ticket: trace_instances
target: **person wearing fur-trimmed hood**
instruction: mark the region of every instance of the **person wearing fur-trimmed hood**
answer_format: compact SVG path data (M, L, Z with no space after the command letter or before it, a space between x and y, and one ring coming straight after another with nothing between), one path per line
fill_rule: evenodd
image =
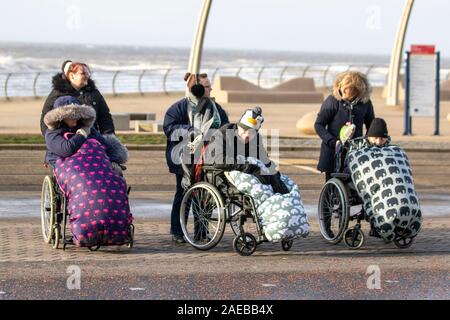
M116 164L126 162L127 156L126 149L119 143L113 145L104 138L93 126L95 119L95 111L91 106L77 104L76 98L65 96L57 99L53 110L47 113L44 118L47 127L45 138L48 149L47 160L52 166L54 176L59 187L65 195L67 212L70 217L69 224L72 235L73 243L78 246L90 247L95 246L120 245L131 243L132 239L130 232L133 219L129 205L127 184Z
M54 108L45 115L44 122L48 128L45 134L45 139L48 151L45 160L53 166L58 159L68 157L76 153L88 138L93 138L106 147L106 153L110 160L115 171L121 173L120 164L124 164L128 159L128 152L126 147L113 135L102 135L93 127L96 117L95 111L92 107L85 105L81 105L79 101L71 96L62 96L55 101Z
M317 169L326 174L326 181L330 178L331 174L335 169L335 152L336 144L339 139L339 133L342 127L349 123L353 124L355 127L353 138L363 137L363 125L365 125L367 131L370 126L372 121L375 117L374 110L370 97L371 88L365 75L359 72L349 71L337 75L333 85L333 91L322 104L315 122L315 129L322 141L319 160Z

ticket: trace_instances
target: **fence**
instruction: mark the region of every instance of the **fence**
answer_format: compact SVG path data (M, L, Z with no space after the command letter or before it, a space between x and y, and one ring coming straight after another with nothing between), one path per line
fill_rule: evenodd
M309 77L314 79L317 87L329 87L337 73L349 70L357 70L366 74L372 86L384 86L388 70L388 65L352 65L332 64L328 65L310 64L312 65L268 66L253 66L206 68L201 72L207 72L212 80L217 76L238 76L264 88L268 88L296 77ZM152 92L162 92L167 93L175 91L183 91L185 87L183 77L186 70L182 68L169 68L165 69L127 70L106 71L93 70L93 78L101 93L117 95L125 93L137 93L142 95ZM8 99L12 97L40 97L45 96L51 91L51 79L58 70L47 70L49 71L33 72L0 73L0 97ZM441 79L450 80L450 70L441 70Z

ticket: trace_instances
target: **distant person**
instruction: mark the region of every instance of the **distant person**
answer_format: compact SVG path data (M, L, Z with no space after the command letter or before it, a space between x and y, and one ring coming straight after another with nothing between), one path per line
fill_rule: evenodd
M172 158L173 149L182 141L172 141L171 137L175 130L181 129L191 133L201 133L205 122L205 110L209 110L208 125L208 129L218 129L225 124L229 122L228 116L219 104L209 97L212 89L207 74L203 74L195 75L188 72L183 79L187 82L188 93L186 97L174 103L166 112L163 126L164 132L167 138L166 157L167 164L170 172L176 175L176 190L173 202L171 217L171 228L172 240L176 243L185 243L181 226L179 214L183 195L182 181L183 175L183 170L180 164L176 164Z
M103 134L115 134L115 129L108 105L90 77L90 72L89 68L85 63L75 62L68 60L62 64L62 72L56 74L52 80L53 89L48 96L45 102L42 110L40 123L41 131L44 136L47 129L44 119L46 113L53 109L55 100L59 97L64 96L72 96L78 100L81 104L92 106L96 113L96 121L93 127Z
M357 138L363 136L363 125L365 125L367 130L375 116L373 106L370 97L370 87L367 79L365 75L359 72L348 71L337 75L333 85L333 91L323 103L317 117L315 124L315 130L322 140L320 156L317 169L325 174L326 181L330 179L335 169L335 148L339 138L339 133L342 127L347 124L352 124L356 127L352 138Z

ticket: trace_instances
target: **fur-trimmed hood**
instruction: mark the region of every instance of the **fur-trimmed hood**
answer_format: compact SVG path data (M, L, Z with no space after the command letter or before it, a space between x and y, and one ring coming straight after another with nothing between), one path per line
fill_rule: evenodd
M54 109L50 111L46 114L44 118L44 122L50 130L54 130L60 127L63 120L68 118L73 119L79 120L80 127L92 127L96 119L96 111L91 107L87 105L73 105L73 104Z
M332 91L332 95L339 101L343 100L340 91L341 82L342 82L344 78L350 74L351 74L358 79L355 84L355 88L360 92L356 98L363 103L367 103L370 100L371 88L366 76L360 72L350 71L346 71L348 72L343 72L337 75L333 85Z
M74 94L77 90L73 88L69 81L64 78L62 73L57 73L57 74L53 76L52 81L53 88L63 94ZM82 89L88 91L92 91L97 90L95 83L92 79L88 79L87 85Z

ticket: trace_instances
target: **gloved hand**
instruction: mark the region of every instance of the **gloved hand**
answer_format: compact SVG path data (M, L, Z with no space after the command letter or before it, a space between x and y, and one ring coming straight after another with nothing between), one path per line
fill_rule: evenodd
M112 162L112 165L113 171L121 176L123 176L122 168L121 167L118 163L114 162Z
M255 174L260 173L260 169L261 170L259 166L255 164L246 164L246 168L245 168L244 172L250 174Z
M86 138L90 135L91 131L91 127L83 127L79 129L76 131L76 135L77 134L84 136Z

